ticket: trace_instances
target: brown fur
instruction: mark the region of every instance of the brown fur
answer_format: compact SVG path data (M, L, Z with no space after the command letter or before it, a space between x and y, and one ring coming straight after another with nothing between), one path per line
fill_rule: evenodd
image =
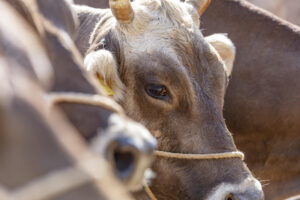
M230 37L236 45L237 51L237 57L225 100L224 115L229 128L233 133L237 146L246 153L246 161L251 169L265 184L264 189L267 200L282 199L300 192L300 147L300 109L299 104L300 78L300 32L299 28L281 20L242 1L225 0L223 1L214 1L204 16L202 22L204 33L208 35L217 32L227 32Z

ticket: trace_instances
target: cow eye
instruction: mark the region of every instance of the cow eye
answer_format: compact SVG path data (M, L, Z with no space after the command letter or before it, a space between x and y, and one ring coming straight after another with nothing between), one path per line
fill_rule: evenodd
M145 89L147 94L152 97L155 98L163 100L167 100L168 96L168 92L166 87L164 85L154 84L149 84L147 85L146 85Z

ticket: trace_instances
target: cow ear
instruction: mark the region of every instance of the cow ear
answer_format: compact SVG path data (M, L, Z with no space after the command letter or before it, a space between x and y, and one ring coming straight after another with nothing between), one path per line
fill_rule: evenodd
M111 52L106 50L97 50L99 51L94 51L87 54L84 60L84 65L87 71L94 75L105 90L107 94L107 95L112 96L117 101L121 100L123 96L123 92L125 87L120 78L118 72L118 68L116 63L115 58Z
M229 77L232 71L235 57L236 51L235 47L232 41L228 38L226 34L215 34L205 37L206 41L210 43L216 50L222 59L225 65L227 74Z

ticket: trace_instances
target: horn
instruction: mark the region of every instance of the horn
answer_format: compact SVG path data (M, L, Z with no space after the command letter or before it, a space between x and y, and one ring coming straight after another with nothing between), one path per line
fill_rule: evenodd
M134 13L130 3L130 0L109 0L109 2L110 8L114 16L117 20L119 23L124 24L129 24L132 22L134 15Z
M211 1L212 0L187 0L186 3L191 4L198 12L199 16L201 16L208 7L210 5Z

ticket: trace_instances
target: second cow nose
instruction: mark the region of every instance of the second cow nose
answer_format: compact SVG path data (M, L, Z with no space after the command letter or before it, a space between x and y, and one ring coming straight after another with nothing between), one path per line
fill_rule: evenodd
M112 163L118 175L121 180L125 180L129 178L133 172L136 163L140 153L139 149L135 147L135 146L131 138L118 138L117 140L113 141L111 145L110 146L108 154L109 154L109 159Z
M254 191L249 191L242 193L231 193L226 196L224 200L264 200L264 195L262 191L258 190L252 190Z

